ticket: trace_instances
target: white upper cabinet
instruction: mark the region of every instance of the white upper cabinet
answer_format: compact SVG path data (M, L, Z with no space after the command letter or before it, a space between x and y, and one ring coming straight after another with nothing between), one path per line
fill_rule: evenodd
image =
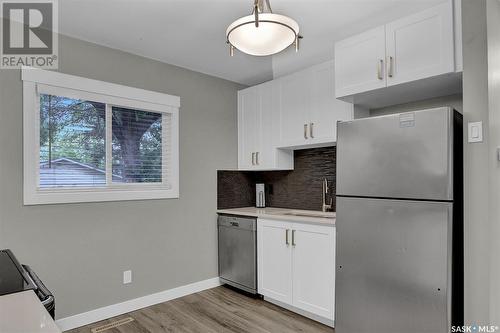
M353 120L353 105L336 99L334 94L335 88L335 74L333 61L331 61L312 67L311 72L312 78L310 88L311 88L309 114L309 139L319 143L324 142L331 142L336 141L337 121Z
M454 75L443 78L443 74L448 74L461 71L461 44L459 0L449 0L444 3L418 13L408 16L371 30L335 43L336 97L367 107L377 107L406 102L405 98L411 100L435 97L441 94L450 94L460 90L461 75ZM428 79L425 83L421 79Z
M454 27L454 31L455 65L455 72L463 72L463 56L462 51L463 53L462 34L462 0L453 0L453 9Z
M353 118L353 105L339 100L335 100L335 74L333 60L325 63L311 67L305 70L278 79L279 117L279 130L280 134L277 145L282 148L304 148L331 145L336 142L336 122L342 120L349 120Z
M276 160L279 158L289 152L283 152L276 149L274 144L273 119L273 113L275 109L274 92L274 84L271 82L267 82L258 86L258 93L260 96L260 117L257 122L260 123L260 130L257 139L256 150L258 159L257 161L257 167L264 169L265 168L271 169L280 167L285 168L293 168L292 156L287 159L285 156L286 163Z
M257 137L259 134L260 128L258 120L258 113L260 113L259 106L259 100L257 95L258 89L250 88L238 92L238 125L239 147L238 151L239 157L239 168L251 168L255 163L255 153L257 150Z
M303 142L306 137L307 131L306 125L308 121L307 116L307 112L310 101L309 85L308 84L309 79L307 71L301 71L285 77L279 80L279 111L280 140L279 144L286 143L292 145Z
M335 74L333 61L329 61L284 77L242 90L238 92L238 169L243 170L288 170L293 169L293 149L326 146L336 144L336 125L338 121L353 120L353 104L335 99Z
M282 170L293 169L293 152L284 150L277 149L275 143L275 118L278 118L273 114L278 111L276 107L274 81L266 83L245 89L238 92L238 170L270 170L277 169Z
M455 70L454 47L453 13L452 2L447 2L440 5L385 25L386 36L387 68L387 86L394 85L452 72Z
M386 87L385 65L386 52L385 45L385 26L382 26L344 40L335 44L335 71L336 97L355 94L361 92Z

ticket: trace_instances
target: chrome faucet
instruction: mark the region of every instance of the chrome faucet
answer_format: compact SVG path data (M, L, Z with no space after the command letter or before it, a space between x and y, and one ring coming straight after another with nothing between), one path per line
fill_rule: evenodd
M332 209L333 199L334 198L330 198L330 204L326 204L326 196L328 193L328 180L325 178L323 182L322 205L322 211L325 212Z

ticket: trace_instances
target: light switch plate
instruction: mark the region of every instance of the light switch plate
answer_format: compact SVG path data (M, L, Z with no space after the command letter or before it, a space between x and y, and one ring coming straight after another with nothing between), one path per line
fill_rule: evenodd
M128 284L132 282L132 271L130 270L128 270L123 272L123 284Z
M468 125L468 142L471 143L479 142L483 142L483 136L482 121L478 122L469 122Z

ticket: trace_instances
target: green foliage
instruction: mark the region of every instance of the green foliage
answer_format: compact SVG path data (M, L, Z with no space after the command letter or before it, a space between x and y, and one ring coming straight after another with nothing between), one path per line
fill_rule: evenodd
M59 158L67 158L101 169L105 169L106 158L105 147L106 128L105 121L105 104L56 96L40 94L40 161L55 160ZM162 131L161 114L144 111L113 107L112 125L113 137L112 153L113 161L113 174L123 177L124 182L161 182L162 148Z
M40 99L40 159L43 161L54 160L64 157L102 169L105 167L105 109L103 104L84 101L62 97L41 94Z

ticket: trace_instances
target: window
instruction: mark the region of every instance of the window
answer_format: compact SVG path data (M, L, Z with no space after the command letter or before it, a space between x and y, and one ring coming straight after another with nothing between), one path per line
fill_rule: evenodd
M123 108L112 107L112 160L113 158L112 171L115 176L112 182L129 183L161 183L162 179L162 123L165 122L168 128L168 115L164 120L161 113L150 112Z
M31 68L23 68L24 110L24 203L30 204L169 198L178 198L178 119L179 97Z
M106 160L105 139L105 104L45 94L40 94L40 106L39 121L40 125L39 174L39 188L77 187L91 187L102 186L106 184L105 164Z

